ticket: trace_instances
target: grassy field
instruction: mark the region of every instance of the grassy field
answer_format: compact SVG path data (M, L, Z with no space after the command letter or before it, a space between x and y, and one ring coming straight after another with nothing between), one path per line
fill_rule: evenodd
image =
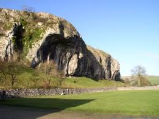
M148 76L148 80L150 81L152 85L159 85L159 76Z
M72 112L92 113L103 114L113 114L139 116L159 116L159 100L158 102L159 96L159 91L113 91L111 92L99 93L85 94L73 95L53 96L42 96L31 98L27 98L9 99L4 102L0 102L0 104L10 105L15 106L20 106L38 108L50 109L54 109L58 111L63 111L61 110Z

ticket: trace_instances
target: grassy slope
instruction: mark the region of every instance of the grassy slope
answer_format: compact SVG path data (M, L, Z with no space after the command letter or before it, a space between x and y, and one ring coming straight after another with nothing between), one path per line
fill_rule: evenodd
M151 84L155 85L159 85L159 76L148 76L148 80L152 83Z
M79 88L84 88L99 87L104 87L104 85L103 84L93 80L89 78L83 77L79 77L75 78L66 78L64 82L63 83L63 87Z
M92 79L84 77L78 77L76 78L66 78L62 83L61 88L92 88L109 87L121 87L125 86L125 84L121 82L120 82L105 80L96 81ZM29 78L33 75L29 75L26 73L23 74L18 77L18 79L15 84L14 88L43 88L43 87L45 84L43 77L45 77L44 73L43 75L42 73L41 76L38 76L39 80L38 79L36 83L34 80L33 82L34 78ZM50 83L51 88L58 87L58 80L60 79L56 79L52 78L51 81L51 85ZM0 84L0 88L9 88L10 86L10 81L7 85L3 84ZM74 83L75 79L78 82Z
M43 74L45 73L37 72L36 70L29 68L26 67L22 69L24 70L19 76L18 74L17 79L13 87L14 88L43 88L45 85L47 81L47 75ZM67 88L91 88L106 87L123 86L124 86L124 84L120 82L104 80L96 81L92 79L84 77L78 77L74 78L67 78L62 82L62 86L60 87ZM0 88L11 88L11 80L8 79L11 79L10 76L7 76L7 79L9 80L5 80L1 82L0 83ZM51 88L58 87L58 83L59 79L53 78L52 77L50 86ZM1 73L0 75L2 75Z
M124 86L124 84L120 82L112 81L104 80L96 81L89 78L83 77L79 77L75 78L66 78L64 82L63 83L63 87L78 88L92 88L105 87L109 87L120 86ZM76 84L75 82L76 80Z
M25 98L13 99L9 99L4 102L0 102L0 104L12 105L19 106L24 106L37 108L54 109L69 111L77 112L92 113L113 114L134 115L156 116L159 116L159 100L158 102L159 96L159 91L113 91L111 92L100 93L84 94L75 95L55 96L44 96L33 98Z
M60 87L59 83L60 79L54 78L47 75L38 70L33 69L23 65L19 63L20 64L12 63L0 62L0 70L2 70L2 72L0 72L0 88L49 88ZM92 79L84 77L79 77L73 78L73 77L71 78L65 78L62 83L61 87L64 88L92 88L105 87L124 86L124 84L120 82L106 80L102 80L96 81ZM10 73L14 71L16 75L17 77L13 86L14 87L11 87L11 83L12 79ZM20 73L16 73L15 71L19 72ZM48 83L49 81L50 79L50 84ZM5 76L3 75L4 73L5 75ZM5 77L6 75L6 79ZM8 70L9 69L11 70Z

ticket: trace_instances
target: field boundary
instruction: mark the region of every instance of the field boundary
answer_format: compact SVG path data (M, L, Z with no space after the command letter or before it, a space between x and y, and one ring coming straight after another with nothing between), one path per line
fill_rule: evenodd
M159 86L146 86L144 87L119 87L116 89L120 91L129 90L159 90Z
M62 95L77 94L87 93L100 92L104 92L113 91L117 90L117 87L113 87L109 88L108 87L106 88L85 88L77 89L79 88L74 89L62 88L46 89L13 89L5 90L6 98L10 98L23 97L28 97L28 96L30 97L42 95ZM3 95L3 90L0 90L0 97L4 96Z
M77 89L79 88L74 89L62 88L46 89L13 89L5 90L5 98L9 98L24 97L32 97L42 95L65 95L76 94L89 93L100 92L117 91L135 90L159 90L159 86L148 86L144 87L113 87L107 88L109 87L103 88L85 88ZM0 98L4 98L3 90L1 88L0 91Z

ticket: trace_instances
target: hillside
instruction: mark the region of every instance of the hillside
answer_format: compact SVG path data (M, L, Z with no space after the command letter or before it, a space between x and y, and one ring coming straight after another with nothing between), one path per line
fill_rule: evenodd
M146 77L148 81L151 81L149 82L153 85L159 85L159 76L155 76L147 75ZM127 80L128 79L130 81L134 80L130 77L132 76L123 76L121 77L123 80Z
M117 60L113 59L111 55L103 52L103 51L88 47L87 46L79 33L72 24L65 20L56 16L46 13L37 13L25 11L21 11L5 9L0 9L0 51L0 59L4 61L21 61L29 63L33 68L37 67L42 63L48 61L48 62L53 61L56 65L58 70L63 71L65 76L73 76L77 77L82 76L98 80L101 79L105 79L120 80L120 66Z
M6 88L4 89L17 88L22 88L20 89L27 88L27 89L34 88L58 88L56 87L63 88L92 88L109 87L124 86L125 84L121 82L110 80L102 80L96 81L89 78L83 77L59 77L47 75L46 73L38 69L34 69L21 64L22 63L18 63L12 62L13 63L0 62L0 89ZM11 78L14 77L16 78Z
M151 83L153 85L159 85L159 76L148 76L147 78Z

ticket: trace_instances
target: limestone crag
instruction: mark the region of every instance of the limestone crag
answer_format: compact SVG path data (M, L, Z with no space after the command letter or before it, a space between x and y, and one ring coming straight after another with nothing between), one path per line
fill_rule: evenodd
M84 76L95 79L107 79L120 80L120 67L119 63L108 54L100 50L87 46L74 26L67 21L63 19L47 13L36 13L24 11L20 11L4 9L0 9L0 26L1 24L0 33L0 58L3 60L8 61L22 59L26 59L30 61L32 67L38 66L41 62L50 61L52 60L56 63L59 70L63 70L66 76Z

